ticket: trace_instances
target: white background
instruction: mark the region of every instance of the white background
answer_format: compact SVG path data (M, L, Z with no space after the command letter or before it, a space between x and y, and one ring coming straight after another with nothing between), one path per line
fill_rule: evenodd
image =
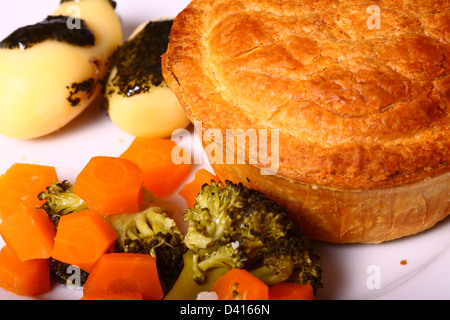
M322 258L324 288L319 291L318 299L450 299L450 221L447 219L436 227L419 235L378 245L344 245L313 243L316 250ZM44 138L28 141L16 140L0 136L0 175L16 162L22 162L56 166L60 179L72 180L93 155L104 155L119 156L128 146L134 138L115 127L106 115L97 108L90 108L78 118L60 131ZM144 0L117 0L117 11L123 23L124 37L128 37L137 26L150 19L165 17L173 17L188 4L188 0L170 0L166 1ZM41 21L58 6L60 0L0 0L0 40L19 27ZM80 290L70 290L57 285L51 293L38 297L44 299L79 299L82 294ZM0 289L0 299L18 299L23 298L8 293ZM175 194L172 198L183 211L184 202ZM369 288L378 282L370 281L378 275L380 288ZM194 136L194 142L198 152L199 145ZM407 260L407 265L401 265L401 260ZM373 275L373 270L380 272ZM210 167L205 162L204 167Z

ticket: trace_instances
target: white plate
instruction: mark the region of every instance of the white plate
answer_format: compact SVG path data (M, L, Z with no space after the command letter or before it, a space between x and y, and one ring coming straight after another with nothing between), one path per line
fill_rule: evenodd
M313 243L315 248L322 258L324 288L319 291L318 299L450 299L450 221L447 219L434 228L419 235L379 245L344 245ZM73 181L77 174L93 155L120 155L132 141L133 137L121 131L113 125L104 113L95 108L90 108L77 119L59 132L40 139L29 141L20 141L0 136L0 174L4 172L15 162L32 163L55 166L60 178ZM58 6L60 0L0 0L0 40L19 27L41 21ZM156 18L174 16L188 4L188 0L153 1L145 0L116 0L118 13L122 19L125 38L144 21ZM50 299L79 299L82 295L81 290L70 290L57 284L51 292L37 298ZM4 291L0 290L0 299L25 299ZM179 204L182 211L185 204L177 195L170 198ZM201 152L199 141L194 137L195 152ZM401 264L402 259L406 261L406 265ZM210 168L206 161L203 166ZM0 238L0 246L4 245Z

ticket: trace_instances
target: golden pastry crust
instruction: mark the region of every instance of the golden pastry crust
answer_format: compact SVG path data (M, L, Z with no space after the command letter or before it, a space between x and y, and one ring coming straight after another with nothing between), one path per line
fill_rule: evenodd
M178 97L192 122L201 121L204 129L219 129L225 134L227 129L280 129L278 185L290 188L284 182L340 191L347 190L349 198L353 192L388 190L410 185L413 190L427 179L438 179L440 185L439 210L429 214L433 218L430 226L449 214L450 183L449 179L450 165L450 2L443 0L391 0L387 1L287 0L195 0L175 19L168 49L162 60L163 74L168 84ZM340 226L332 236L317 236L324 240L342 241L342 224L354 218L354 212L333 211L328 208L322 208L329 216L319 223L328 223L334 214L339 214ZM413 231L375 237L361 230L344 242L360 241L376 242L403 236ZM306 215L305 201L297 198L285 204L296 215ZM380 28L369 28L368 22L372 14L367 8L376 4L380 10ZM263 167L270 159L260 158L255 168ZM248 168L234 177L244 179L244 173L254 169ZM222 167L223 173L233 174L233 168Z
M385 1L379 4L381 15L381 28L370 30L366 24L370 16L366 10L374 1L258 1L250 0L218 1L194 0L177 18L174 24L168 51L163 60L165 77L182 102L191 119L201 120L206 128L280 128L280 174L291 179L328 186L350 188L368 188L392 186L415 181L450 171L450 3L446 1Z
M389 188L362 190L348 190L328 188L312 184L296 183L278 176L262 176L254 166L246 165L213 164L214 172L223 180L239 181L248 187L263 191L278 203L286 207L295 221L301 226L303 231L309 238L324 241L338 243L379 243L413 235L431 228L444 219L450 214L450 172L439 176L408 185Z

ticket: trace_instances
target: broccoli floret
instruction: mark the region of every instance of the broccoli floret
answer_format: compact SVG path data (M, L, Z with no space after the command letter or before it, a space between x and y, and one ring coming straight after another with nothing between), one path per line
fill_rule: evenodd
M41 192L38 196L38 200L46 200L40 208L44 209L57 229L61 217L73 213L82 211L88 208L87 204L79 196L74 193L72 184L69 181L65 180L61 182L57 181L46 188L48 192ZM70 267L70 265L54 259L50 259L50 273L60 284L67 284L72 274ZM83 285L87 279L89 273L83 270L80 270L80 284Z
M183 241L185 237L178 228L174 220L169 217L160 207L151 207L141 212L113 215L107 216L106 219L114 229L118 236L115 246L115 252L136 253L151 254L156 260L159 276L163 289L167 292L173 285L183 267L183 256L187 249Z
M82 211L88 208L87 204L73 191L73 185L69 181L65 180L61 182L57 181L51 185L46 188L48 192L41 192L38 196L38 200L47 200L41 207L45 210L56 227L58 226L60 217L72 213Z
M226 180L225 186L211 180L211 184L205 184L196 199L196 203L192 209L186 209L185 220L189 223L185 241L188 250L185 256L185 265L180 276L165 299L195 299L199 292L207 290L213 281L232 268L244 268L269 285L285 281L301 284L311 284L315 291L321 287L321 275L320 258L313 253L309 240L305 237L301 229L292 221L284 207L279 205L259 191L247 188L242 183L236 184Z

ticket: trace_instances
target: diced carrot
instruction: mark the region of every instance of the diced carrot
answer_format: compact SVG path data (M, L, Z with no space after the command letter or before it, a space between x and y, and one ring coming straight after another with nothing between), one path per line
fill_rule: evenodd
M0 225L0 234L5 242L16 255L21 262L33 259L43 259L50 258L53 250L54 243L54 239L56 231L54 225L44 210L32 207L18 206L16 210L5 218Z
M201 190L204 184L209 184L213 179L217 183L219 182L219 178L215 175L205 169L201 169L196 171L194 179L190 182L184 185L182 189L179 191L179 195L180 195L185 199L187 203L189 208L193 208L195 204L196 198L198 194Z
M269 288L269 299L272 300L315 300L315 296L314 293L313 288L310 284L301 285L293 283L284 282L280 283L274 285Z
M139 212L143 199L142 189L144 181L144 176L138 165L129 160L116 157L97 156L92 158L78 175L74 184L73 189L76 194L85 201L88 207L96 210L103 215L118 214L126 212Z
M159 300L163 298L163 292L158 275L156 261L152 256L147 254L127 253L109 253L102 256L91 272L85 284L83 293L86 297L95 296L101 296L105 294L118 294L130 292L139 292L144 300Z
M36 259L23 262L20 261L8 246L4 246L0 252L0 287L15 294L23 296L32 296L49 292L51 288L50 282L49 259Z
M107 252L112 246L116 240L117 236L113 229L103 217L93 209L87 209L82 211L63 216L60 219L56 235L54 240L55 244L52 256L55 259L68 264L77 266L84 271L90 272L101 256Z
M39 193L46 190L46 187L50 185L58 179L55 167L21 163L14 163L0 178L0 219L4 219L8 215L13 212L15 207L22 204L29 207L34 207L39 206L43 203L37 197Z
M211 291L216 292L218 296L219 300L269 300L269 288L265 283L244 269L235 268L229 271L214 282L211 287Z
M117 293L92 293L88 295L84 295L81 300L103 300L107 301L114 300L143 300L142 295L141 293L137 292L121 292Z
M8 197L5 198L5 194L1 195L0 196L0 224L3 219L5 219L11 214L18 210L21 210L20 207L30 207L25 204L20 202L21 201L14 201L12 198Z
M168 139L158 138L138 137L133 141L129 147L120 157L135 162L142 170L144 174L144 186L153 193L156 197L166 197L172 194L183 182L189 174L190 170L190 164L183 163L179 164L174 162L172 158L172 152L176 150L177 144L173 141Z

